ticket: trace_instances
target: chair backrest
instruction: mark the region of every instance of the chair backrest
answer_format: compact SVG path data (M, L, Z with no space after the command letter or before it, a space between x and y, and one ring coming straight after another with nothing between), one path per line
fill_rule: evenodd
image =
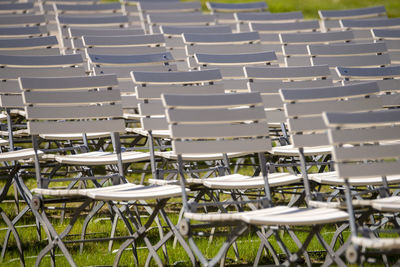
M140 35L144 35L144 30L140 28L117 28L113 29L92 27L68 27L68 34L67 39L70 39L71 48L74 52L85 47L82 42L82 36L123 36ZM68 44L68 42L65 43Z
M82 39L83 46L85 47L85 51L86 55L91 54L127 55L159 53L166 52L164 35L160 34L156 34L150 35L141 35L119 36L83 36Z
M195 65L190 65L191 68L205 69L212 68L219 68L221 72L224 79L243 79L245 76L243 68L245 66L270 66L276 63L277 58L275 52L260 52L256 53L252 53L230 54L195 54L194 56L196 63Z
M264 11L268 9L268 6L265 1L260 1L260 2L238 3L226 3L206 2L207 9L208 8L212 13L225 12L249 12L260 11Z
M180 25L174 26L166 26L162 25L161 27L160 25L160 32L165 35L163 36L171 37L173 36L178 37L182 36L183 33L202 34L215 34L232 33L232 29L227 25L220 25L198 26L178 26Z
M330 71L328 65L323 65L321 66L289 67L272 68L250 67L244 67L244 71L247 79L248 79L247 87L250 92L260 92L263 101L268 123L273 124L285 123L286 119L283 108L284 104L279 93L279 89L300 88L315 88L332 86L332 79L330 79Z
M143 72L133 71L131 74L133 82L138 85L135 88L137 99L143 102L139 104L139 112L143 117L141 120L142 129L149 131L154 130L167 130L168 128L164 113L164 109L160 101L162 93L176 94L219 94L224 93L224 89L223 84L215 83L222 80L220 71L216 69L213 70L178 72Z
M388 50L389 55L391 59L392 64L400 64L400 29L371 29L371 31L373 38L377 41L383 41L386 43Z
M0 27L10 27L17 26L15 27L26 26L45 25L46 23L46 19L44 15L40 14L41 15L29 14L17 14L15 15L4 15L0 16Z
M329 44L344 43L349 42L354 39L354 34L350 31L336 31L334 32L323 32L301 33L285 33L279 34L280 41L282 46L282 49L286 66L302 66L311 64L309 58L308 52L307 45L314 44Z
M120 94L118 90L112 90L112 87L118 84L117 79L115 75L107 75L103 76L60 77L52 78L19 78L20 87L23 91L23 98L26 105L26 114L28 121L28 130L31 135L46 134L60 134L83 133L110 132L123 132L125 127L123 120L119 119L122 115L122 108Z
M163 53L159 53L138 55L104 55L88 54L89 63L93 66L135 66L142 65L165 65L174 60L172 56L168 51Z
M329 140L333 147L333 157L335 161L335 168L340 178L347 179L360 179L379 176L384 177L392 175L398 175L400 172L400 146L398 142L390 142L399 140L400 128L400 110L390 110L366 112L359 112L350 114L337 112L328 112L323 114L326 125L330 128L329 133Z
M59 44L57 38L54 36L46 36L44 37L36 37L14 38L0 39L0 54L5 55L30 55L34 56L34 55L38 56L43 55L60 55Z
M251 22L250 25L250 30L253 31L257 31L261 33L278 33L285 32L283 33L296 32L308 32L319 31L320 26L318 20L307 20L303 21L290 22L268 23L259 23Z
M274 23L291 22L300 21L304 19L303 14L299 11L292 12L273 13L267 12L244 12L234 13L234 16L236 24L236 32L245 32L250 30L250 22L267 23Z
M379 19L374 19L370 19L348 20L340 20L340 24L342 29L351 30L353 31L355 36L355 40L359 41L368 40L372 40L373 38L371 33L371 29L388 29L395 28L400 29L400 18L393 18L389 19L385 18Z
M167 1L141 1L137 3L138 11L144 14L147 13L175 13L192 12L201 11L201 4L202 3L193 1L194 2Z
M381 91L380 97L382 100L382 105L385 107L400 107L400 99L399 95L400 91L400 66L389 66L387 67L371 67L367 68L361 67L337 67L336 71L339 77L343 79L342 84L350 83L354 83L360 81L376 81Z
M308 45L308 49L310 57L311 63L313 65L327 64L332 68L339 66L348 67L353 67L383 66L391 64L390 58L387 52L387 48L385 42L380 42L378 43L335 44L317 45Z
M379 93L379 88L376 82L370 82L368 83L362 83L339 86L334 86L322 88L302 89L280 89L280 93L283 101L285 102L284 106L291 139L293 145L299 148L325 145L329 144L326 133L326 127L322 118L322 112L333 112L337 111L348 112L356 112L368 110L378 110L383 108L379 98L373 95Z
M81 15L88 14L114 14L118 13L120 14L124 14L124 10L122 5L119 3L112 3L90 4L82 4L70 3L64 4L58 3L54 3L54 9L57 14L77 14Z
M265 114L263 110L261 98L259 93L237 93L239 94L206 95L181 95L163 94L162 99L166 112L168 122L171 132L173 150L178 154L191 153L197 154L206 153L252 152L264 152L271 148L271 144L267 139L268 127L265 121Z
M377 6L375 7L359 8L355 9L333 10L319 10L318 13L322 21L322 25L325 31L327 31L340 28L339 19L358 19L367 18L382 17L386 17L386 10L384 6Z
M15 27L16 26L10 27L0 27L0 38L20 38L37 37L49 35L49 31L47 27L47 26L42 25L44 26L31 26L23 27L19 26Z
M27 2L25 3L0 3L0 14L22 14L31 13L35 12L34 8L34 4L31 2Z

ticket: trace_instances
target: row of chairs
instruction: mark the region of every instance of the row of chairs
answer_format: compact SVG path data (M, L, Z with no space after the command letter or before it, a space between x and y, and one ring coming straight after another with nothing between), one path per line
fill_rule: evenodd
M351 252L348 258L360 252L359 247L367 248L370 238L357 242L357 223L366 223L365 214L349 217L333 199L345 199L340 188L328 194L316 192L315 184L342 185L343 179L355 174L338 175L335 171L307 175L307 166L321 163L306 161L305 156L325 155L329 158L332 150L324 133L326 127L320 115L322 111L342 111L355 112L396 106L396 95L391 94L375 97L377 93L396 92L397 66L381 68L351 68L347 65L296 67L270 67L253 65L276 64L276 55L256 47L260 39L256 33L232 34L218 36L184 33L182 39L187 45L185 58L189 66L201 69L196 71L176 70L174 52L162 51L158 54L136 55L127 52L109 53L117 47L149 45L156 49L163 43L162 35L127 36L112 45L114 37L102 38L101 30L91 28L92 36L77 37L87 30L68 28L70 21L59 27L59 39L64 40L63 31L85 48L86 60L79 54L56 56L2 56L2 64L7 75L6 84L15 93L22 89L23 98L13 95L4 96L27 106L24 111L7 109L8 114L24 115L28 122L28 129L21 134L33 136L33 148L26 151L16 151L19 155L4 153L4 161L34 159L38 185L34 197L24 184L19 167L10 168L5 193L14 180L28 206L21 215L30 209L45 230L50 244L39 254L37 265L48 252L54 258L54 247L59 247L71 265L75 263L64 241L80 213L93 202L94 207L86 218L80 242L126 238L115 259L116 266L125 248L133 245L134 259L138 265L136 240L143 239L150 253L146 263L154 259L158 265L164 264L156 251L161 248L168 259L164 245L173 236L182 245L194 266L197 258L204 265L213 265L224 259L228 248L233 244L236 254L240 254L234 241L252 225L257 226L257 235L262 241L255 263L260 260L264 247L271 253L276 264L282 263L282 259L267 240L272 236L277 239L286 257L286 263L296 263L302 255L311 264L307 248L312 237L316 235L327 253L326 264L346 265L340 257L346 250ZM121 218L129 232L129 237L115 237L115 230L106 238L89 240L85 239L86 228L93 217L104 205L108 205L114 228ZM208 261L196 245L196 234L205 235L201 227L233 226L227 240L214 258ZM72 199L82 201L65 232L58 234L48 216L49 208L57 201L67 203ZM248 155L266 151L279 156L279 161L266 161L264 154L260 153L260 168L255 167L254 177L230 173L230 158ZM128 183L125 176L131 163L150 162L154 186L144 186ZM353 235L339 250L334 251L335 243L328 245L321 235L321 226L329 222L340 224L335 238L340 238L350 221ZM304 203L304 198L297 198L287 207L274 207L272 195L284 186L297 191L304 181L304 195L308 208L299 208L297 203ZM121 149L118 134L114 133L111 139L105 138L109 132L127 132L123 117L136 123L140 118L140 127L128 128L136 145L143 136L147 137L148 152L137 151L135 147L125 146ZM397 184L394 174L397 166L395 162L383 179L371 172L366 173L374 178L360 181L349 180L351 187L346 193L354 194L360 186L383 185L390 194L389 184ZM183 206L178 230L172 223L164 209L169 197L182 196ZM159 214L171 232L161 235L158 244L152 245L145 234ZM280 127L278 143L293 145L272 147L266 137L269 133L266 122L271 126L282 126L287 117L290 135L285 135L286 127ZM275 228L288 231L299 248L293 256ZM356 46L379 58L385 51L384 44L370 44ZM136 204L145 205L149 214L147 222L142 225L142 216L129 210ZM256 53L244 55L226 55L223 51L237 45L242 52L254 48ZM354 54L355 45L334 47L333 55ZM295 234L299 225L306 226L310 237L302 244ZM345 77L342 86L333 86L329 66L336 72ZM326 54L326 46L304 46L313 58L318 50ZM56 190L48 185L54 182L71 182L65 190ZM95 165L106 165L105 171L112 176L97 176ZM378 83L354 84L348 81L361 79L379 79ZM221 55L212 55L210 43L226 44L219 47ZM221 94L226 91L248 90L263 93L240 94ZM381 124L394 124L396 112L391 112L386 121ZM272 172L281 167L293 167L293 173ZM54 168L46 175L40 172L41 166ZM231 200L220 203L218 199L227 193ZM8 225L16 237L15 220ZM373 62L372 66L391 64L383 54L385 64ZM142 201L157 199L156 205L148 205ZM103 182L111 179L114 186L105 187ZM57 26L62 24L62 14L57 14ZM319 202L326 194L331 201L326 203ZM128 92L124 94L111 88L116 86ZM377 205L373 196L369 204L376 209ZM364 234L377 234L369 229L362 229ZM63 41L60 46L63 52L69 50ZM130 107L137 108L138 113L126 112ZM189 51L198 46L204 53ZM241 80L246 86L232 87ZM213 205L220 211L216 214L208 212L213 210ZM50 46L56 44L54 37L50 37ZM395 239L391 241L390 250L397 244ZM195 162L206 162L207 169ZM126 29L112 29L119 34ZM73 143L83 135L83 142ZM351 242L355 245L353 250L347 248ZM71 46L70 52L75 53L77 47ZM13 134L10 116L9 133ZM93 147L102 151L89 152ZM196 31L208 31L197 26ZM96 76L81 76L88 72ZM53 149L50 140L59 148ZM275 121L268 121L273 113ZM225 68L224 64L238 66ZM288 87L298 89L294 90L280 89ZM199 226L193 221L203 221ZM209 30L220 26L208 26ZM208 68L220 67L220 71ZM232 210L243 211L231 214ZM168 146L172 138L172 149ZM378 215L374 209L370 214ZM395 196L389 202L397 201ZM13 103L8 100L1 103ZM207 178L219 174L216 178Z

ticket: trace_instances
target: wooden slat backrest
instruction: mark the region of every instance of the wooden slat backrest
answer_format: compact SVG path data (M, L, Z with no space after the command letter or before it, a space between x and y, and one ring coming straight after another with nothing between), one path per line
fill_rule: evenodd
M28 3L0 3L0 13L10 14L15 13L13 14L20 13L27 13L32 12L34 8L34 4L30 2L26 2Z
M214 24L216 19L214 15L209 14L195 13L189 13L167 14L163 13L159 14L147 14L147 20L148 24L153 25L183 25L181 24L188 25L203 25Z
M54 4L55 10L56 12L60 14L75 13L75 14L82 13L88 13L86 14L95 13L113 13L122 12L123 9L120 3L105 3L93 5L94 4L62 4L56 3Z
M25 109L28 121L28 130L30 134L48 134L102 132L120 132L124 131L124 121L117 118L122 117L122 108L120 95L118 90L112 90L112 86L118 85L116 75L108 75L106 76L87 76L64 78L65 77L49 78L19 78L19 82L20 86L23 91L23 98L26 105Z
M197 83L212 82L217 81L223 79L218 69L212 70L199 71L185 72L143 72L137 71L131 72L131 76L134 82L140 84L184 84Z
M372 29L376 29L383 28L381 29L392 28L400 28L400 18L395 18L387 19L383 18L385 19L371 19L349 20L340 20L340 25L341 23L342 28L353 29L367 29L365 28Z
M343 113L323 113L325 124L330 127L329 134L329 141L334 146L333 153L335 164L339 177L344 178L359 178L375 176L399 175L400 171L400 147L398 142L384 142L387 141L395 141L399 140L400 126L400 110L385 110L383 111L361 112L349 114ZM351 144L351 146L346 146L346 144Z
M400 39L400 29L371 29L371 33L372 32L374 37L378 39L380 38L383 39Z
M19 77L59 77L63 76L65 77L85 75L85 69L82 67L77 67L71 68L67 67L65 68L61 67L47 68L38 68L24 67L10 68L6 66L5 68L0 68L0 79L5 80L12 79L16 79Z
M380 91L376 82L364 83L341 86L334 86L322 88L304 89L289 89L279 90L284 103L285 113L293 145L297 147L315 146L322 145L327 145L326 127L322 118L322 112L327 111L335 111L356 112L368 110L374 110L381 109L382 105L379 98L372 96Z
M155 1L157 2L150 2L152 1L147 2L143 1L144 2L139 2L137 3L138 9L140 12L155 12L160 13L181 12L188 12L201 11L201 4L198 2L183 2L175 1L161 2Z
M376 68L358 68L340 67L336 67L336 70L339 76L343 78L356 79L379 79L377 78L384 79L391 78L400 77L400 66L387 66L389 67L380 68L382 67Z
M221 74L219 70L214 69L215 70L181 72L166 72L162 73L150 72L132 72L131 74L133 82L139 84L135 89L138 100L147 100L138 105L140 114L147 117L141 119L143 129L148 130L166 130L167 126L164 115L164 110L161 102L159 102L162 93L197 94L211 94L224 93L224 87L220 84L213 84L222 79Z
M308 51L311 56L329 56L352 55L375 54L383 53L387 52L387 48L385 42L380 42L378 43L372 43L350 44L344 44L326 45L322 45L318 44L308 45Z
M106 66L100 65L102 66L97 66L93 68L93 71L95 75L116 74L119 80L127 80L131 81L130 71L156 71L160 72L165 71L177 71L177 66L175 65L169 65L165 66L161 65L137 66L122 67L114 66Z
M5 108L23 108L24 105L22 97L20 94L16 94L4 95L0 94L0 107Z
M281 80L286 79L292 80L297 79L304 79L325 78L330 76L329 66L325 65L318 65L320 66L298 67L272 68L248 67L244 67L247 78L252 79L266 79L270 80L277 79Z
M235 44L203 45L186 45L185 48L187 57L188 56L192 56L197 53L202 54L229 54L242 53L245 51L248 53L262 52L264 50L261 44L257 43L255 44Z
M166 53L161 53L141 55L104 55L88 54L89 58L89 63L96 65L102 65L127 66L142 65L161 64L166 63L174 61L174 60L170 52L164 52Z
M111 55L109 54L122 56L125 55L137 55L148 54L163 53L167 52L167 48L164 46L110 46L106 47L106 46L99 47L95 46L97 47L89 47L85 48L84 54L85 54L87 58L89 54L104 55Z
M44 37L38 37L24 38L0 39L0 53L1 51L2 50L19 50L37 48L45 48L58 47L58 42L56 36L46 36Z
M49 32L47 27L45 26L28 26L26 27L10 27L0 28L0 38L13 38L18 37L22 38L31 37L37 37L47 35Z
M332 79L329 79L330 73L328 66L324 65L323 66L301 67L259 68L261 67L244 67L246 76L250 81L247 86L248 90L251 92L259 92L261 93L264 105L267 115L267 121L270 123L280 123L285 122L286 118L283 109L283 102L279 94L279 89L302 88L315 88L319 87L332 86Z
M228 25L221 25L199 26L166 26L162 25L161 27L160 25L160 32L168 36L181 36L182 33L207 33L211 34L212 33L216 34L227 33L232 33L232 28Z
M34 48L20 49L16 49L0 50L0 54L4 55L19 56L52 56L61 55L60 49L58 47L56 48L49 48L44 47L40 48Z
M83 63L82 55L76 54L74 55L47 56L14 56L0 55L0 66L30 67L38 68L47 67L63 67L80 65L84 64Z
M365 18L378 16L384 14L386 14L386 10L384 6L375 6L377 7L361 8L356 9L334 10L319 10L318 13L321 19L326 20L334 19L349 18Z
M350 66L348 67L355 66L355 67L362 66L382 66L389 65L391 62L390 56L387 53L382 55L373 55L351 56L343 56L321 57L311 57L312 64L320 65L321 64L327 64L331 67L342 66Z
M165 45L165 40L163 34L153 34L149 35L142 35L120 36L82 36L84 47L119 47L142 46L158 46Z
M280 40L282 44L302 44L319 43L323 43L330 42L328 43L341 42L347 42L353 40L354 36L352 31L334 31L332 32L323 32L301 33L284 33L280 34Z
M69 37L74 38L79 38L83 36L119 36L140 35L144 34L144 30L142 29L138 29L122 28L118 29L96 28L72 27L69 27L71 28L68 28L69 33Z
M266 3L267 2L262 1L260 2L240 3L224 3L206 2L206 5L209 10L213 12L242 12L261 11L269 9Z
M244 33L233 33L211 34L207 34L185 33L183 35L183 39L186 44L242 44L255 43L260 41L260 37L258 32L246 32Z
M304 17L301 11L294 11L292 12L273 13L265 12L251 12L235 13L234 16L237 21L237 22L241 23L250 22L267 22L282 21L280 22L287 21L287 22L294 21L299 21L303 19L304 19Z
M250 30L253 31L257 31L261 33L274 32L290 32L311 31L315 31L319 30L320 26L318 20L309 20L305 21L292 22L278 23L258 23L252 22L248 25L250 25Z
M265 121L265 114L263 110L260 95L256 93L239 94L207 95L163 95L162 99L164 104L173 139L172 145L174 150L177 154L188 153L216 153L239 152L258 152L267 150L272 146L265 137L268 132L268 127ZM195 112L197 116L191 116Z
M129 22L128 17L123 15L97 15L89 16L63 15L59 15L55 18L57 18L57 23L63 28L73 25L84 27L97 27L118 26L123 25Z
M20 14L22 15L4 15L0 16L0 26L4 27L7 26L12 26L33 25L42 25L46 23L46 19L44 15L43 15L42 15Z
M194 56L198 64L203 65L214 65L218 66L223 65L238 65L242 67L249 64L264 64L269 65L277 60L275 52L261 52L257 53L253 53L231 54L230 55L224 54L220 55L214 54L204 54L196 53Z

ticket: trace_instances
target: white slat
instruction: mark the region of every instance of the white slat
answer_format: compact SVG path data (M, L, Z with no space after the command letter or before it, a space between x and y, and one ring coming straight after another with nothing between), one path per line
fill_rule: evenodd
M71 66L79 64L83 64L83 59L81 55L77 54L71 55L49 56L14 56L0 55L0 65L5 66L15 66L19 67L19 66L42 67L46 67L53 66L51 67L64 66Z
M264 80L252 82L249 82L247 88L248 86L249 91L254 92L259 92L262 94L279 94L279 89L287 89L294 88L292 89L301 88L313 88L333 86L332 79L325 79L323 80L316 80L294 81L290 81L292 82L286 81L287 82L276 80L266 81Z
M141 86L136 86L135 88L138 99L160 99L162 94L220 94L224 93L224 84L216 84L214 85L188 86L174 85L156 86L148 85L143 87Z
M400 173L400 164L397 162L375 162L373 163L362 164L360 163L336 163L334 168L338 171L338 176L342 178L354 178L354 179L358 178L378 176L389 175L394 175Z
M391 130L389 132L386 128L382 128L356 129L339 129L341 130L330 129L328 133L329 137L331 143L336 145L338 144L349 143L353 144L354 143L373 142L398 140L400 135L400 127L391 127Z
M400 144L394 145L371 145L363 146L341 147L336 147L333 149L333 153L335 161L343 161L366 160L372 160L381 159L396 158L400 157ZM391 129L386 129L389 131Z
M31 120L36 119L45 119L49 120L64 119L80 119L97 118L101 118L122 117L122 105L119 104L115 105L110 105L94 106L96 105L89 106L85 106L63 107L34 107L29 106L25 108L26 113L26 117Z
M168 124L166 118L141 118L141 124L143 129L148 131L153 130L167 130L168 128Z
M23 77L19 78L20 85L22 90L56 90L54 89L66 90L70 89L75 90L83 89L104 88L110 87L114 86L118 84L117 77L114 75L102 75L100 76L90 76L72 77L38 78L27 78Z
M77 105L85 103L98 103L117 102L121 101L121 96L119 90L108 90L99 92L95 91L81 92L76 91L58 92L48 92L28 91L23 93L24 98L24 102L29 105L32 104L41 104L39 105L47 104L51 104L53 105L59 103L65 104Z
M7 108L20 108L24 107L24 104L22 100L22 96L18 94L19 95L0 95L0 107Z
M212 69L210 70L195 71L181 72L145 72L135 71L131 72L131 76L134 82L137 83L165 84L169 84L173 83L175 84L180 83L184 84L191 83L198 83L216 81L223 79L218 69Z
M4 68L0 68L0 79L16 79L19 77L63 77L80 76L85 75L85 71L83 67L64 68L60 67L50 68L28 68L30 67L25 68L21 67L17 68Z
M361 112L348 114L346 113L325 113L324 118L326 122L329 127L337 127L344 126L348 127L352 126L358 127L362 126L363 127L375 126L384 125L390 125L395 123L399 123L400 114L400 110L396 109L391 110L387 110L370 112Z
M228 140L206 141L188 141L184 142L178 141L173 141L172 144L174 151L178 154L191 153L195 154L208 153L223 153L246 152L253 153L266 151L270 149L269 143L267 139L243 139L239 140Z
M211 35L207 33L207 34L189 33L185 33L182 35L185 44L194 44L192 43L201 44L238 44L253 43L259 41L260 39L258 32L245 32L241 33L229 33L215 34Z
M182 122L180 123L203 122L210 122L208 123L215 122L219 123L247 121L256 120L265 120L265 113L263 107L258 106L258 107L247 109L216 109L211 108L199 110L197 109L167 109L166 113L169 123L175 123ZM181 105L185 105L184 101ZM166 98L169 95L165 95ZM204 103L205 105L208 103Z
M373 55L351 56L336 56L328 57L330 56L325 57L319 56L315 57L311 57L311 61L313 65L321 65L325 64L331 67L344 66L350 66L348 67L355 66L382 66L390 64L391 62L390 56L387 53L382 55Z
M295 147L307 147L324 146L329 145L329 142L327 134L323 133L319 134L316 134L298 135L295 134L290 136L292 143Z
M82 36L84 46L99 47L111 47L109 46L118 47L138 46L149 45L158 45L165 44L165 40L163 34L151 34L147 35L143 35L121 36Z
M268 132L268 127L266 123L255 123L251 124L203 124L197 125L171 125L172 136L175 138L233 138L238 137L265 136Z
M28 127L28 132L33 135L44 134L62 134L85 133L93 133L116 132L125 132L125 120L99 120L95 121L91 120L92 121L48 121L42 122L34 121L30 121L27 123Z
M321 77L326 77L330 75L329 67L326 65L319 65L321 66L297 67L292 67L270 68L250 67L246 66L244 67L247 78L254 79L299 79L299 78L303 79L312 77L313 78Z

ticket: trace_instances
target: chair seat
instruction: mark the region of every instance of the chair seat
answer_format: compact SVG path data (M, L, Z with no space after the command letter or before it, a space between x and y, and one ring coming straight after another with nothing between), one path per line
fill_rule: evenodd
M32 190L33 193L51 196L64 197L76 197L80 196L98 200L131 201L136 200L161 199L181 196L181 189L178 185L155 186L149 186L137 185L128 183L120 185L99 188L85 189L44 189L36 188Z
M29 135L28 130L26 129L20 129L22 130L17 130L13 131L13 137L28 137ZM8 136L8 132L6 131L0 131L0 135L4 136Z
M308 175L310 179L318 183L328 185L336 185L340 186L343 185L344 181L342 178L338 177L336 172L325 172L323 173L313 173ZM382 185L382 178L380 177L364 177L362 178L350 178L349 181L350 185L356 186L371 185ZM395 184L400 182L400 175L390 175L386 177L389 184Z
M47 140L81 140L83 139L83 135L81 134L41 134L40 137ZM103 132L105 133L88 133L87 136L88 139L95 139L109 137L110 135L110 133Z
M298 148L293 146L294 145L289 145L285 146L281 146L273 147L271 151L269 151L270 153L274 155L287 156L299 156ZM304 152L305 156L322 155L330 154L332 152L332 148L328 146L320 146L316 147L306 147L304 148Z
M383 198L372 200L371 203L372 207L378 210L388 212L400 212L400 196L392 196L390 197Z
M352 243L362 247L365 248L386 249L396 249L400 248L400 238L376 238L356 237L351 237L351 239Z
M114 164L118 164L117 154L109 152L104 152L98 151L100 152L93 152L73 155L59 156L55 156L55 160L60 163L64 164L83 165L87 165L91 166L95 165ZM121 153L122 157L122 162L125 163L145 161L150 159L150 153L144 152L138 152L134 151L132 152L125 152Z
M234 174L221 177L212 178L204 180L203 184L207 187L215 189L242 189L263 188L265 184L262 176L253 177L240 175L241 174ZM272 173L268 175L268 180L271 187L286 185L296 183L301 181L301 177L294 175L286 173Z
M0 161L6 161L23 160L30 159L34 158L35 154L35 151L31 148L27 148L29 149L24 149L13 151L6 152L0 153ZM44 154L42 151L38 151L38 155L41 156Z
M181 158L185 161L201 161L214 160L218 160L223 159L223 154L217 153L209 153L205 154L183 154ZM177 156L175 152L171 151L161 152L156 150L155 155L159 156L164 158L173 160L177 160ZM249 153L229 153L227 154L229 158L241 157L246 155Z
M331 223L340 221L344 221L348 220L348 214L344 211L338 209L326 208L316 208L312 209L306 208L290 208L292 209L283 212L271 215L267 213L268 214L256 215L257 216L250 215L244 216L243 219L247 223L259 225L293 225L291 226L300 225L313 225Z

